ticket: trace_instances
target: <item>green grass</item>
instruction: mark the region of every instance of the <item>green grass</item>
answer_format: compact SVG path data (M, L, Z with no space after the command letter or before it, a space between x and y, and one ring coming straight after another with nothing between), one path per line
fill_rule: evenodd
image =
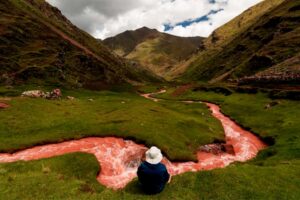
M137 180L132 181L124 190L115 191L108 189L101 185L96 181L96 176L99 170L99 166L96 160L92 155L77 153L38 161L22 162L7 164L0 164L0 199L107 199L187 199L290 199L299 199L300 193L298 186L300 184L299 180L299 171L297 165L293 164L281 164L275 167L271 166L264 167L250 164L240 164L232 165L224 169L195 173L188 173L178 176L172 178L172 181L161 194L153 196L146 195L139 189L139 185ZM293 177L287 178L288 174L298 175Z
M202 191L208 188L206 197L221 199L299 199L300 195L299 183L300 177L300 137L298 133L300 132L299 120L300 112L300 106L299 101L291 101L282 99L274 100L267 98L265 94L260 93L256 94L241 94L235 93L228 96L211 92L198 91L198 92L187 91L184 95L177 97L170 96L175 89L171 89L165 94L157 95L161 98L183 100L198 100L214 102L220 104L223 112L228 115L240 124L257 134L262 138L269 142L274 140L275 144L262 151L257 158L247 164L237 165L221 170L217 170L207 173L203 181L208 182L213 182L215 192L209 192L213 188L208 185L204 187ZM266 110L266 105L276 100L279 104ZM218 184L219 180L223 184Z
M104 188L97 182L96 177L100 169L97 160L91 155L79 153L76 153L50 159L46 159L38 161L26 162L19 162L11 164L0 164L0 175L1 179L0 184L0 199L80 199L88 199L94 193L100 193Z
M1 111L0 114L1 121L0 126L0 151L14 151L18 149L23 149L38 144L51 143L90 136L114 136L126 138L132 138L138 142L144 143L148 146L155 145L159 146L171 159L180 160L195 160L195 150L201 145L211 143L216 139L220 140L224 139L224 134L219 121L212 117L209 110L203 105L164 102L156 103L139 96L134 93L121 93L105 91L101 92L95 92L82 90L80 91L63 91L63 94L76 97L76 100L72 101L65 99L58 101L52 101L41 99L35 99L14 97L9 103L11 108ZM12 94L16 94L18 89L14 89ZM3 89L4 93L9 91Z
M228 96L211 92L200 91L196 92L188 91L183 95L175 98L168 95L173 92L170 88L167 93L159 96L175 100L182 99L188 99L212 101L220 104L224 113L229 115L239 123L263 137L271 137L275 138L275 144L262 151L255 159L246 163L235 163L224 169L193 173L188 173L174 177L161 194L153 196L149 196L142 193L136 179L123 190L115 191L108 189L96 182L96 176L99 170L98 162L92 155L77 153L39 161L21 162L6 164L0 164L0 199L229 199L300 199L300 193L299 187L300 181L300 143L298 119L300 115L300 106L298 101L278 100L280 104L265 110L266 105L273 101L262 94L251 95L234 93ZM199 123L200 116L198 112L207 111L207 108L192 105L188 106L171 100L166 102L156 103L146 100L132 94L127 93L76 91L64 91L66 95L78 96L76 100L69 105L67 101L50 101L14 98L12 102L12 108L0 112L1 118L4 114L15 112L18 105L31 105L30 109L35 109L34 115L41 115L33 105L33 101L39 107L60 108L64 106L66 109L56 114L48 109L52 116L58 117L71 108L76 109L71 111L75 121L82 125L72 124L76 127L81 127L87 122L90 130L96 129L93 122L83 110L90 111L89 104L93 105L94 113L88 113L102 120L96 113L101 108L104 113L107 106L111 109L118 108L117 113L106 115L105 120L111 120L110 117L130 116L137 113L142 113L141 118L150 120L157 130L159 119L167 122L166 130L173 126L167 119L180 120L180 116L187 120L196 117ZM160 138L162 146L179 147L183 138L176 133L172 133L179 143L174 143L173 137L165 138L160 134L151 136ZM149 136L151 128L146 124L142 129L137 126L141 121L126 122L122 125L118 124L113 125L117 129L132 125L131 129L141 130ZM80 111L80 115L87 120L81 124L73 113ZM25 133L30 137L22 137L23 141L35 139L35 135L29 131ZM177 130L194 130L193 126L188 125L188 127L177 126ZM30 127L43 126L44 120L40 120L42 124L37 124L24 127L23 131ZM176 154L184 149L175 149L165 151L172 154L172 150ZM52 133L43 134L44 130L39 132L40 136L51 137ZM149 109L156 109L161 112L150 115ZM52 131L60 129L64 130L63 125L57 127L53 127ZM146 137L140 133L135 133L137 138ZM185 134L188 141L193 142L193 138ZM120 101L125 101L128 107L124 108ZM95 102L86 102L87 98L93 98ZM24 120L21 113L16 113L20 119ZM11 142L19 135L10 136ZM148 86L144 90L152 90L152 87ZM149 118L155 116L157 121ZM135 105L143 103L142 107ZM209 122L210 127L215 122ZM126 116L123 114L126 109ZM147 141L152 139L148 137Z
M300 136L296 134L300 131L300 127L298 123L298 119L300 115L300 105L298 101L291 101L282 99L272 100L266 97L266 94L261 93L255 94L240 94L236 93L226 96L212 92L195 92L189 91L179 97L174 97L170 96L171 90L168 93L159 95L159 97L164 98L208 101L220 104L223 112L228 115L240 124L249 129L263 138L269 139L271 138L275 139L275 145L269 148L265 152L276 152L276 156L273 156L271 160L282 154L282 158L300 158L300 152L297 152L297 149L300 149ZM275 101L279 104L266 110L267 105Z

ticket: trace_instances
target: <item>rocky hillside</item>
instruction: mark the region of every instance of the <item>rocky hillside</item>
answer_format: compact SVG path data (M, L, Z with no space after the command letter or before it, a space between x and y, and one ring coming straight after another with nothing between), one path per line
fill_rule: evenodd
M111 38L104 40L104 43L116 53L119 55L136 62L146 67L151 70L158 75L163 76L175 67L179 63L184 61L199 50L202 49L202 42L203 38L199 37L179 37L163 33L160 32L154 29L150 29L145 27L132 31L127 31L116 36Z
M43 0L11 0L7 1L0 1L0 20L1 24L0 29L0 83L5 84L37 83L56 84L63 84L75 86L83 86L97 83L102 84L124 83L128 82L132 83L148 81L156 81L159 79L148 71L142 68L136 68L118 56L111 53L110 50L88 34L80 30L64 17L58 9L51 6Z
M298 62L300 50L300 1L280 0L266 0L261 3L251 8L235 19L217 30L205 41L205 50L196 55L190 60L189 69L183 74L183 79L188 80L201 80L215 82L226 80L248 80L258 80L261 75L269 77L276 75L276 82L280 79L289 80L299 75L299 62ZM286 74L290 74L291 78L287 79Z
M299 54L276 65L265 70L259 72L254 75L250 76L247 76L239 79L238 82L239 85L250 84L272 84L276 83L281 84L290 84L290 83L299 85L300 81L300 52Z

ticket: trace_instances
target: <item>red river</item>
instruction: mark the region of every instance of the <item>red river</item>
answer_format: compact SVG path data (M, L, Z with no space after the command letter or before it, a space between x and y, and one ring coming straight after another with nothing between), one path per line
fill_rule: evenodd
M75 152L81 152L93 154L98 160L101 170L97 178L100 183L112 189L119 189L123 188L136 177L137 168L147 148L143 145L137 144L132 141L126 140L119 138L108 137L104 138L88 138L47 145L39 146L17 152L13 154L0 153L0 163L6 163L20 161L27 161L53 157ZM188 172L194 172L202 170L211 170L217 168L223 168L236 161L244 162L255 157L259 151L267 146L257 137L251 133L243 129L230 119L221 113L219 106L207 102L206 104L212 112L212 115L219 120L222 124L225 132L226 144L233 146L234 154L225 152L216 154L199 151L197 154L198 162L190 162L174 163L164 158L163 162L165 163L169 172L172 176ZM152 100L159 101L148 94L141 95Z
M0 101L0 109L8 108L9 106L9 105L5 103L1 103Z

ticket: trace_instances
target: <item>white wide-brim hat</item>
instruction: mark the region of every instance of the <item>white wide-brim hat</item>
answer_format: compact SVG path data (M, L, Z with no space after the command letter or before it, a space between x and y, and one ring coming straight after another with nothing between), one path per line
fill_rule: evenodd
M147 151L146 151L145 155L146 153L146 161L151 164L156 164L160 163L163 157L162 152L161 154L161 150L154 146L152 147Z

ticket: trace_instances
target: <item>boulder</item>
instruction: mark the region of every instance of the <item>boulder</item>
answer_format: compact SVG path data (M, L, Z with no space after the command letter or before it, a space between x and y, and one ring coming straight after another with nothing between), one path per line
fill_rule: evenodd
M203 152L210 153L215 154L213 155L218 155L225 152L226 153L230 154L235 155L235 152L233 146L229 144L208 144L210 145L205 145L200 147L199 150Z
M60 99L62 96L61 90L59 89L54 89L54 90L48 93L47 92L45 98L48 99L52 100L56 99Z
M225 152L230 154L235 155L234 147L232 145L228 144L222 144L222 150Z
M27 91L23 92L21 96L23 97L38 98L43 98L52 100L56 99L60 99L62 96L61 90L59 89L54 89L53 91L49 92L45 92L41 90L37 90Z
M222 149L222 145L220 144L208 144L210 145L205 145L200 147L199 150L203 152L210 153L211 153L215 155L217 155L223 152Z
M32 91L27 91L23 92L21 96L23 97L38 98L44 98L46 97L46 93L40 90L30 90Z

